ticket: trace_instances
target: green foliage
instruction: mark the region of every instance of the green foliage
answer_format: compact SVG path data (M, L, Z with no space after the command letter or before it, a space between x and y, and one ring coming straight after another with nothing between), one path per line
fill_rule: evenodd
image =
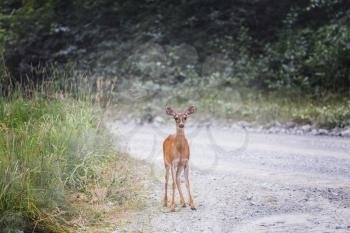
M292 115L295 121L299 123L315 123L317 127L326 128L343 127L349 124L350 114L350 101L346 102L343 102L343 104L336 103L319 106L312 104L308 104L303 108L295 110Z
M2 10L2 19L1 17L2 27L7 31L7 37L5 37L6 42L10 43L30 43L35 40L35 36L41 32L49 29L50 23L53 20L52 15L52 0L40 1L26 1L22 3L16 0L3 1L1 6ZM18 5L21 7L10 7L14 5Z
M305 29L298 31L290 31L284 34L279 42L275 44L273 48L266 47L269 67L275 67L273 70L276 78L265 81L269 87L274 88L286 87L301 88L310 93L312 91L329 90L333 92L346 92L350 84L349 67L348 68L350 49L349 45L350 39L350 27L346 25L333 24L320 27L318 30Z

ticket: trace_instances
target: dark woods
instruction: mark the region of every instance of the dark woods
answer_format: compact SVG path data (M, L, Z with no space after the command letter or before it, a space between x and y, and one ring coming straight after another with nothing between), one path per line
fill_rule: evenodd
M18 82L25 80L39 82L46 79L47 72L41 72L43 67L72 64L82 70L110 77L118 76L124 79L133 79L152 80L160 84L175 85L187 78L200 79L211 77L219 79L222 86L246 87L259 90L297 90L317 96L324 92L348 95L350 83L350 2L345 0L288 0L284 1L258 0L219 1L215 0L185 0L179 1L161 0L126 0L122 1L106 0L95 1L89 0L33 0L29 1L13 0L3 0L0 4L0 50L4 65L0 68Z

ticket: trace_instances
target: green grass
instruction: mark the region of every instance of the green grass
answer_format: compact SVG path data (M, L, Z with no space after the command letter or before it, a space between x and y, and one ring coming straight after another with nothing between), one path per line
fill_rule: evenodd
M213 91L214 94L199 100L197 105L205 112L212 115L219 120L235 122L243 120L256 122L262 125L268 124L274 121L278 121L284 123L291 121L301 125L306 124L311 124L319 128L325 128L344 127L350 124L350 100L346 98L342 98L338 97L326 99L321 98L317 99L301 95L285 93L258 93L247 90L245 92L239 91L229 90L227 91ZM209 109L208 106L214 106Z
M81 216L83 209L86 217L99 216L95 221L103 220L103 213L96 208L92 209L87 203L103 203L107 200L114 203L113 207L123 207L133 202L137 197L135 186L129 185L134 182L130 168L125 168L127 160L119 155L112 149L109 135L99 126L100 113L95 111L91 105L84 102L68 99L55 98L48 100L37 95L30 98L25 98L20 95L12 95L12 97L0 98L0 226L1 232L17 232L21 230L28 232L62 232L73 231L83 226L76 224L76 218ZM76 204L76 195L85 196L84 200L79 200L79 209ZM115 182L121 180L124 182Z
M134 117L153 116L159 115L165 117L164 110L165 106L169 105L180 111L185 109L190 104L197 105L198 113L193 115L193 119L200 122L211 121L213 120L227 123L245 120L245 121L256 122L263 125L268 124L273 121L278 121L282 123L293 121L299 124L312 124L316 127L325 128L344 127L350 124L350 98L333 95L327 95L317 97L307 96L301 92L293 91L277 91L268 93L259 91L255 91L247 88L239 88L223 87L219 85L215 85L198 83L187 82L171 87L155 85L148 83L144 85L137 85L138 91L141 95L136 98L132 96L125 99L120 98L118 104L118 112L123 116L127 113Z

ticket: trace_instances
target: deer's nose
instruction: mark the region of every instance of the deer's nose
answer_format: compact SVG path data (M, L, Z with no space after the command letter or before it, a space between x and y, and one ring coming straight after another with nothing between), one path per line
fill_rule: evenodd
M184 128L184 124L179 124L179 128Z

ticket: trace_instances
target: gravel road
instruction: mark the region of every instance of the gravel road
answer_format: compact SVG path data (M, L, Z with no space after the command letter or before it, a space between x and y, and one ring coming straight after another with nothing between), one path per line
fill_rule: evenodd
M119 145L132 156L138 159L147 161L152 168L154 192L148 195L147 207L142 212L134 213L122 229L116 229L116 232L282 232L350 232L350 138L319 136L311 136L253 133L238 127L230 127L186 125L185 132L190 143L191 155L190 179L193 196L198 208L195 212L188 208L176 207L176 212L170 212L170 208L163 208L161 202L163 196L164 174L162 151L162 142L167 135L175 132L175 124L154 124L140 125L118 121L106 124L111 132L119 137ZM175 201L179 203L177 192Z

